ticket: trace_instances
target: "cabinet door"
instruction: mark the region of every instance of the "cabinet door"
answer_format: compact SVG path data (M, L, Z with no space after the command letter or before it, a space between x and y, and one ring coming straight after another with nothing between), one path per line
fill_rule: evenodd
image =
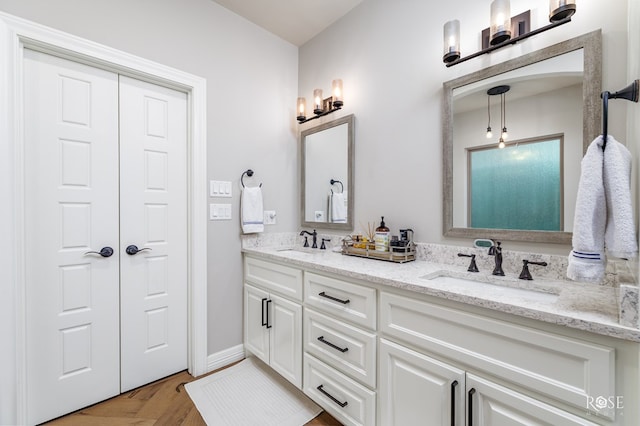
M415 425L419 424L430 425L463 425L465 418L464 390L465 386L465 372L459 369L381 338L379 351L380 369L378 400L380 425Z
M267 364L269 363L269 330L265 327L267 303L269 296L267 292L252 286L245 284L244 295L244 332L245 348Z
M512 426L516 425L531 426L537 425L554 426L587 426L595 424L577 416L524 395L490 381L471 374L467 374L466 386L467 390L467 401L468 415L472 417L468 423L477 426Z
M269 358L271 367L292 383L298 388L302 388L302 309L301 305L287 300L275 295L271 294L268 308L268 326L270 326L270 354Z

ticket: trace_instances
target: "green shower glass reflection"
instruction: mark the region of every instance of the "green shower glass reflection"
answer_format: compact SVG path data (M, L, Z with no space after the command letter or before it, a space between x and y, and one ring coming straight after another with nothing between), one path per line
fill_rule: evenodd
M562 224L562 196L561 139L557 139L509 145L502 149L494 148L469 151L469 175L470 227L478 228L560 231Z

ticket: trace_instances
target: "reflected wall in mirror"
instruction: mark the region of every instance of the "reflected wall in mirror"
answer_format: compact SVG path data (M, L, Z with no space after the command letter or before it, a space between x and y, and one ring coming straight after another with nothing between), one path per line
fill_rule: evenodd
M301 169L301 227L347 230L353 230L353 206L354 194L353 177L354 145L354 115L349 115L324 124L302 131L300 139Z
M580 162L589 143L600 133L601 49L601 31L596 31L444 83L443 157L444 171L444 235L452 237L487 238L570 244L573 225L575 199L580 173ZM473 221L473 208L489 200L495 214L518 214L522 209L539 212L540 220L514 221L505 219ZM535 154L533 141L556 140L555 151L546 153L546 159L540 160L534 169L517 166ZM473 172L478 178L478 153L484 150L493 158L484 159L480 173L484 180L479 192L473 184ZM488 96L488 90L501 85L510 86L503 105L499 96ZM508 128L505 150L497 149L503 126ZM492 139L486 136L489 125L493 131ZM486 196L487 191L495 192L498 198ZM551 179L540 179L542 174L548 175ZM474 156L477 163L472 170Z

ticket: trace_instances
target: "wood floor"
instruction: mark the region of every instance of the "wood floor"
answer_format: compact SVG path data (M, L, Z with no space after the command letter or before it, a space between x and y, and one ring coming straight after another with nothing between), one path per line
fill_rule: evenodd
M167 425L202 426L206 425L182 384L196 380L185 371L147 385L49 422L45 425L54 426L119 426L134 425L139 426L158 425ZM339 422L325 412L306 424L306 426L341 426Z

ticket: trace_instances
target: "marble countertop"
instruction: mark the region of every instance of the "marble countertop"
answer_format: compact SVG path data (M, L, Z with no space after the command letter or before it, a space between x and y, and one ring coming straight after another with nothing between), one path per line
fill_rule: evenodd
M640 329L618 324L617 301L617 292L615 288L604 288L565 281L519 280L515 277L498 277L485 273L471 273L460 267L418 260L401 264L343 255L330 250L308 249L278 246L266 247L244 247L242 252L266 259L271 259L314 271L331 273L384 286L413 291L431 296L554 324L630 341L640 342Z

